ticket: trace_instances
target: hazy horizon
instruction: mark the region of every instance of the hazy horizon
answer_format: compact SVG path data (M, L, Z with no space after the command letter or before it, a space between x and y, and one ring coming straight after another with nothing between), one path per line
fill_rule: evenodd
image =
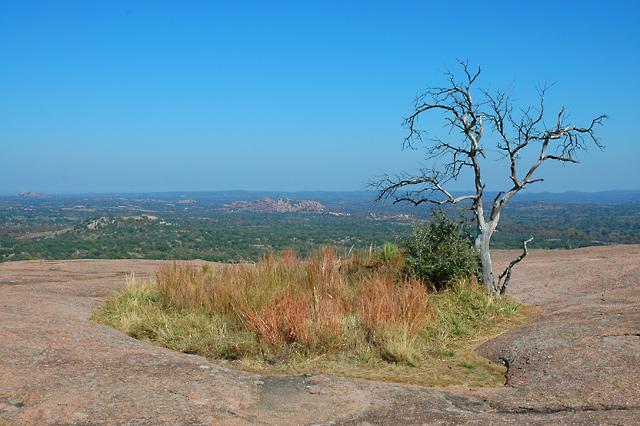
M251 191L358 191L377 176L415 170L423 160L424 150L401 150L407 131L400 123L412 111L414 97L428 86L445 85L444 68L459 74L455 58L467 60L470 67L482 66L478 88L513 88L518 108L538 105L536 86L553 84L546 97L547 120L551 126L564 105L571 123L583 128L602 113L611 116L595 133L606 147L601 153L592 143L588 152L579 154L580 164L544 164L535 176L545 180L526 188L530 192L640 190L640 140L633 128L640 85L636 76L640 63L640 29L636 24L640 3L633 1L606 2L544 1L529 4L500 1L465 4L462 15L457 3L412 1L298 2L203 2L179 4L147 1L79 2L0 2L0 92L0 194L16 194L21 190L54 194L190 192L241 189ZM483 135L487 156L482 175L489 192L509 189L508 166L494 162L493 134ZM433 119L420 123L430 136L447 136L444 122ZM468 175L446 188L455 192L471 186Z
M294 194L317 193L338 194L342 193L347 194L365 193L376 194L374 190L363 189L349 190L303 190L297 191L275 190L258 190L232 189L231 190L193 191L189 190L183 191L179 190L165 191L142 191L126 192L122 191L100 192L46 192L23 190L15 192L6 192L0 191L0 197L6 197L17 196L23 191L29 193L63 197L67 196L71 197L78 196L96 196L94 197L113 195L143 195L166 194L188 194L243 193L270 194ZM569 194L573 193L578 194L602 194L625 193L640 193L640 189L630 189L628 190L583 191L537 191L525 190L518 193L518 196L535 195L542 195L546 194L555 195ZM474 193L473 189L468 191L452 191L453 194ZM485 195L495 194L499 191L485 191Z

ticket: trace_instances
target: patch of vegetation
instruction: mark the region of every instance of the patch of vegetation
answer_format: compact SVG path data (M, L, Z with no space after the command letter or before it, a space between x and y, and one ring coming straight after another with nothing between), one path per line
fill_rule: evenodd
M326 247L303 259L290 250L280 255L268 254L255 264L197 266L193 263L174 263L159 269L155 282L131 283L94 313L93 320L112 326L136 338L183 352L198 354L228 366L264 373L319 373L430 385L454 385L484 386L502 384L505 369L477 356L473 350L481 342L511 326L525 321L527 317L520 304L509 299L493 299L471 278L459 278L451 281L446 289L435 293L419 279L403 274L404 263L396 248L390 245L380 252L368 253L355 251L339 256L334 249Z
M472 276L478 276L480 268L480 261L471 235L465 228L463 223L455 221L449 217L440 209L433 209L433 218L430 222L415 224L410 235L404 236L401 241L408 269L411 274L429 283L438 291L457 279Z
M429 222L433 219L428 210L397 206L371 206L371 194L305 194L321 201L333 214L230 212L220 210L224 205L239 199L253 200L266 194L225 193L209 195L192 193L193 199L177 194L35 198L0 197L0 262L39 259L156 259L185 260L200 259L215 262L257 261L269 251L281 252L289 248L304 256L327 244L342 250L378 247L411 229L412 224ZM537 201L512 201L503 210L499 227L492 240L491 249L520 248L522 239L534 238L528 248L571 248L602 244L640 243L640 204L636 201L623 204L568 204ZM457 208L448 208L447 213L457 215Z

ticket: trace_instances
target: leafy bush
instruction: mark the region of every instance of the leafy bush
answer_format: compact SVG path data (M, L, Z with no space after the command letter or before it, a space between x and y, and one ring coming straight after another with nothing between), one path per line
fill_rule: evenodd
M401 238L401 244L407 265L408 273L429 283L437 290L445 289L455 278L465 278L477 275L480 269L479 258L471 236L462 223L451 219L440 209L434 209L434 218L430 223L414 225L412 233Z

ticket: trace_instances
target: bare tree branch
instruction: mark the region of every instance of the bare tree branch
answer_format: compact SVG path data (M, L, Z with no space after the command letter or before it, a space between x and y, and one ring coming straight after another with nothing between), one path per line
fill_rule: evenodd
M554 126L549 128L545 124L545 96L551 86L546 84L538 88L539 101L535 107L516 110L512 100L510 87L506 90L476 90L480 100L475 102L472 90L481 72L480 66L474 71L470 69L467 62L459 60L463 75L459 81L449 69L444 73L448 84L443 87L429 87L415 98L413 113L403 121L409 132L403 143L403 148L416 148L418 143L426 145L426 159L437 162L439 166L429 169L420 169L417 174L386 175L369 185L378 191L377 201L392 199L394 203L403 202L419 205L423 203L444 204L456 204L467 200L471 201L477 229L476 243L482 264L483 282L487 290L497 295L506 287L505 283L500 284L500 279L509 279L511 271L499 278L497 287L494 280L489 249L490 239L498 224L502 207L516 194L530 184L541 182L543 178L534 178L535 171L546 161L555 161L565 163L577 163L576 153L587 149L587 141L591 141L600 149L604 148L595 135L595 125L602 125L606 114L593 119L588 127L578 127L566 124L565 107L559 112ZM485 217L483 199L485 186L482 179L481 162L486 157L480 143L485 135L485 125L489 126L498 151L508 163L508 177L511 182L511 188L500 192L491 205L489 217ZM419 117L434 111L441 112L449 134L446 140L435 137L426 137L426 133L418 127ZM456 198L445 188L450 180L457 180L464 170L472 171L474 192ZM537 159L524 168L520 167L523 152L537 153ZM451 142L452 133L460 133L461 139L457 142ZM513 262L512 267L522 259ZM526 242L523 242L526 254Z
M524 259L528 253L527 244L533 240L533 237L527 240L522 240L523 249L523 253L517 258L511 262L505 270L499 277L495 291L502 295L506 293L507 287L510 281L511 277L512 270L515 265Z

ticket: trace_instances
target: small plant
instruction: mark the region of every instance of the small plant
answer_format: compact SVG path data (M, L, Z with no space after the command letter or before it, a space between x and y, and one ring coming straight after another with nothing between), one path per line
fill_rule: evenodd
M401 245L407 265L408 273L429 283L437 290L441 290L447 287L455 278L465 278L477 275L480 269L479 258L471 237L462 224L451 219L440 209L433 209L434 218L429 224L418 224L414 226L411 234L401 239Z
M384 264L389 264L394 262L398 258L400 254L399 250L397 246L391 243L385 243L382 248L380 252L380 258Z
M455 350L446 348L448 349L443 349L442 352L443 355L449 357L453 357L457 356L457 352Z
M213 273L211 267L208 265L210 264L204 264L202 267L202 273L205 275L210 275Z
M476 366L474 364L467 362L464 361L460 363L461 366L467 369L472 370L476 368Z

